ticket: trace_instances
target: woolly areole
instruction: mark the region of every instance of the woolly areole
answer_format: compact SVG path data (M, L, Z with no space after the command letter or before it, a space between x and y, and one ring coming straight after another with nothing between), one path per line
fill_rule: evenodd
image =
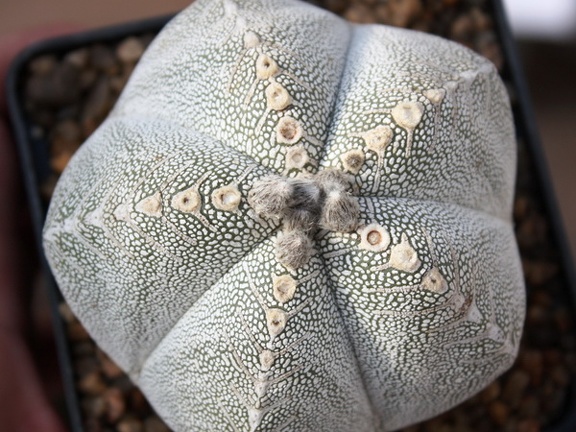
M422 33L373 25L354 25L310 5L290 0L200 0L176 17L160 34L143 57L111 115L74 156L55 190L44 231L45 252L64 296L93 337L142 389L157 411L175 431L379 431L395 429L439 414L479 391L511 365L517 352L524 315L524 287L511 221L515 160L514 130L506 92L492 64L462 46Z

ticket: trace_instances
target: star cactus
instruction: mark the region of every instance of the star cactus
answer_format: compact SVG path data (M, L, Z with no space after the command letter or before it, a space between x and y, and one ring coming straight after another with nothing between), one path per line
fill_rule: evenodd
M177 431L377 431L394 429L439 414L479 391L511 365L517 352L524 314L524 287L511 221L515 160L514 128L506 92L492 64L462 46L422 33L373 25L354 25L312 6L290 0L199 0L169 24L145 54L111 115L78 152L63 175L52 200L44 232L46 254L67 301L95 339L143 390L159 414Z

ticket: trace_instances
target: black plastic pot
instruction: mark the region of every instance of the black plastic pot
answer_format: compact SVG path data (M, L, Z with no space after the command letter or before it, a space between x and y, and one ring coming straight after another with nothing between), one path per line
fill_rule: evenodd
M35 138L32 124L26 113L22 82L27 66L32 59L45 54L62 55L75 49L97 43L114 43L128 36L157 33L171 17L160 18L63 37L39 43L22 52L12 65L7 82L8 103L15 138L18 143L24 179L37 240L44 269L49 281L50 296L54 312L53 319L66 395L71 429L75 432L83 430L68 342L63 322L57 310L62 297L52 278L41 249L41 231L48 204L41 199L40 186L50 174L48 147L44 139ZM537 184L539 197L545 208L545 215L554 235L553 242L558 254L562 283L572 304L572 313L575 317L576 277L542 149L540 143L526 85L514 42L509 29L503 8L499 0L492 0L491 11L505 59L503 77L510 83L516 100L514 114L519 141L525 145L527 154L535 170L533 181ZM576 431L576 380L573 376L571 389L564 413L548 431Z

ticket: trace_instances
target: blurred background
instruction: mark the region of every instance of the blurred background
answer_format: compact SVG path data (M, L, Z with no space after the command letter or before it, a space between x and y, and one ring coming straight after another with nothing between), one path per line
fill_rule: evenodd
M576 248L576 82L576 0L504 0L512 27L519 44L519 50L528 82L538 125L554 187L574 256ZM109 0L89 1L67 0L0 0L0 36L11 33L56 23L73 23L88 28L93 28L176 12L189 4L190 0L127 0L119 1Z

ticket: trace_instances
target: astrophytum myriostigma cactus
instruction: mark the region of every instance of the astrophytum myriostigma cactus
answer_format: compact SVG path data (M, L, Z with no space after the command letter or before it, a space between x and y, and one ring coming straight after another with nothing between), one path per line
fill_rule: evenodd
M506 92L492 64L462 46L426 34L381 26L352 25L320 9L293 0L200 0L174 19L149 48L109 118L76 154L55 191L44 232L45 250L64 296L94 338L143 390L159 414L177 431L378 431L394 429L438 414L476 393L511 365L517 352L524 314L523 281L511 221L515 160L514 130Z

